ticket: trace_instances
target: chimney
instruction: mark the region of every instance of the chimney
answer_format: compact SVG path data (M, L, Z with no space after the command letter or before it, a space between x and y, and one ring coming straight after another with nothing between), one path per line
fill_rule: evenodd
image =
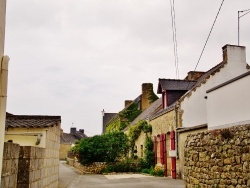
M142 84L142 88L141 103L141 109L142 111L146 109L150 104L150 97L153 92L153 84L151 83L144 83Z
M223 61L230 69L234 71L234 75L236 76L241 74L247 71L248 66L246 60L246 48L243 46L241 46L231 45L228 44L223 47L222 46L223 56Z
M133 103L133 100L125 100L125 108Z
M83 135L84 133L84 129L79 129L79 133L80 131Z
M60 129L60 136L63 136L63 129Z
M195 81L201 77L205 72L195 71L192 71L188 72L188 73L185 79L186 80L191 81Z
M70 130L70 134L72 134L76 133L76 127L71 127Z
M246 64L246 50L244 46L241 46L231 45L228 44L223 47L222 46L223 56L223 62L228 63L233 62L242 63Z

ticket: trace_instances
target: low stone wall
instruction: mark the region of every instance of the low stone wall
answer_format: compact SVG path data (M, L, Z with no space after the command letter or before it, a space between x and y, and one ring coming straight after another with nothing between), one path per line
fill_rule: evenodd
M73 166L78 170L80 174L100 174L101 170L106 167L106 163L104 162L96 162L92 164L88 165L83 165L79 163L76 159L67 158L67 161L69 165Z
M250 187L250 125L246 125L244 126L238 126L226 129L216 130L210 131L194 134L189 135L186 140L184 153L185 157L184 168L184 178L186 182L186 187L189 188L214 188L231 188L235 187L237 188L246 187L244 188Z
M18 144L8 143L4 143L3 159L1 183L1 187L4 188L16 188L17 186L17 181L18 167L19 151L20 147Z

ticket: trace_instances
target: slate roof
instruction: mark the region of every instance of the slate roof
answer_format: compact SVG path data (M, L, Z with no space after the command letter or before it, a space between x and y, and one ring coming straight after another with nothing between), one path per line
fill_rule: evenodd
M130 123L130 126L134 126L138 121L143 120L149 119L152 115L156 113L161 109L162 109L162 98L157 99L155 102L154 102L139 115ZM130 127L129 126L124 129L125 130L126 130Z
M160 94L162 93L162 90L168 91L173 90L177 91L178 90L186 91L192 88L196 83L196 81L181 80L173 79L159 79L157 93Z
M152 120L162 115L163 114L164 114L174 109L176 104L177 104L177 100L176 102L164 109L162 109L162 108L150 117L150 120Z
M41 128L50 127L55 125L60 122L61 122L61 116L51 116L25 115L15 115L8 113L6 113L6 125L5 123L6 128Z
M72 144L76 142L75 141L85 138L88 138L86 137L88 136L83 133L79 131L74 132L76 133L62 133L61 137L60 138L60 143L62 144L66 144L64 143L68 144Z

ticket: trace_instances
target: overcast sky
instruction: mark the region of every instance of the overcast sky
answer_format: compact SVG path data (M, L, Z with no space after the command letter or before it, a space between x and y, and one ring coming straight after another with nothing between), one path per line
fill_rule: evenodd
M89 136L102 133L102 110L114 113L123 109L125 100L135 99L141 92L141 83L153 83L156 92L159 77L176 79L172 38L170 0L20 0L8 0L7 7L5 54L10 56L7 112L19 115L60 115L62 119L62 128L68 133L72 125L78 129L85 129L85 133ZM175 0L175 4L179 65L179 78L183 79L189 71L194 70L222 0ZM250 9L250 0L225 0L211 36L197 70L206 71L222 61L222 47L226 44L237 45L237 11ZM250 58L250 13L240 19L240 45L247 46L247 63Z

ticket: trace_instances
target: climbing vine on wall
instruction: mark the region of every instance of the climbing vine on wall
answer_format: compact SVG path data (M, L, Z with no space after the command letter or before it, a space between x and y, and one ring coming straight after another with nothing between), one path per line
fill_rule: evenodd
M107 126L107 132L118 131L120 131L124 129L142 112L139 108L138 110L138 103L135 102L123 110L119 112L118 116L113 119Z
M150 104L157 100L158 99L160 98L153 92L153 89L150 93L148 98L150 102Z
M113 118L107 126L106 128L106 132L107 132L110 133L108 132L120 131L120 120L119 116L117 116Z
M147 133L151 133L152 131L152 127L151 125L146 122L148 121L143 120L139 120L141 121L138 121L136 125L131 127L130 127L129 131L129 135L128 135L130 139L130 147L132 151L133 151L135 145L135 141L137 140L140 135L142 131L147 134ZM133 152L132 153L133 156Z

